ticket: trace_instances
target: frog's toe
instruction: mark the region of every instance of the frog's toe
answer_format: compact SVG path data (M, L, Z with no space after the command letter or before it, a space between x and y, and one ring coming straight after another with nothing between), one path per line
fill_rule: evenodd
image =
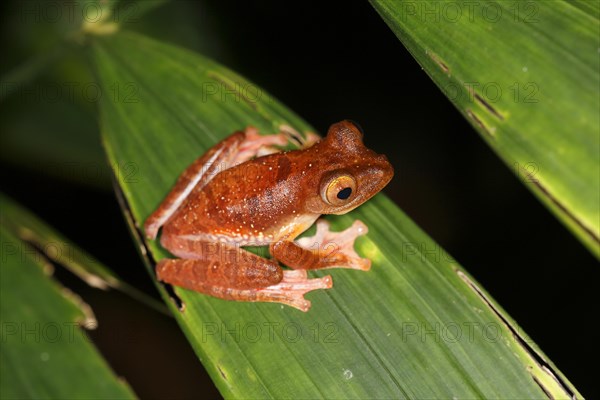
M281 149L273 146L285 146L288 142L288 137L282 133L267 135L260 135L255 127L248 126L245 131L245 138L240 146L237 154L232 164L239 164L251 159L251 158L263 156L269 154L281 152Z
M305 132L303 135L295 129L289 125L283 124L279 126L280 132L288 136L290 142L294 143L300 147L298 148L304 149L310 147L320 140L322 140L320 136L312 132Z
M304 295L309 292L314 290L331 288L333 284L331 276L327 276L320 278L309 279L305 270L289 270L283 271L283 278L279 283L257 290L257 295L258 301L275 302L285 304L306 312L310 309L311 302L305 299Z
M345 230L340 232L333 232L329 230L330 224L324 219L317 220L317 231L314 236L302 238L296 241L297 244L307 249L314 249L317 245L323 257L327 268L347 268L368 271L372 265L369 259L360 257L354 248L354 243L357 237L364 235L368 232L368 228L361 220L355 220L353 224Z

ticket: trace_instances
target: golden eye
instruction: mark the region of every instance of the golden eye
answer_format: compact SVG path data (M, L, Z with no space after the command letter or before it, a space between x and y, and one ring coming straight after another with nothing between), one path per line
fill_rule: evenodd
M326 180L322 186L321 192L321 196L324 201L330 205L337 206L345 204L352 198L356 188L356 183L353 177L346 173L338 173Z

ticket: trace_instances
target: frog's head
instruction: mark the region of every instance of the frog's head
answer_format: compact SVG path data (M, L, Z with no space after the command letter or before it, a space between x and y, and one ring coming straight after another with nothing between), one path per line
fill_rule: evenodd
M316 192L309 200L307 206L313 212L323 214L344 214L361 205L381 190L392 178L394 173L393 168L385 156L376 153L366 147L363 142L363 131L357 124L349 120L344 120L331 126L326 137L314 146L319 146L321 173Z

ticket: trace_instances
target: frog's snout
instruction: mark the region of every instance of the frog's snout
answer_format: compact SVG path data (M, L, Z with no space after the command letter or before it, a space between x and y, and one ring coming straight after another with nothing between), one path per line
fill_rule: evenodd
M384 186L391 180L394 174L394 169L388 159L386 155L381 154L377 154L373 159L374 161L375 167L377 171L378 178L382 180Z
M377 154L375 158L375 159L378 164L385 165L389 166L391 169L391 165L386 155L382 154Z
M375 166L377 168L385 171L389 171L393 172L393 168L386 155L382 154L379 154L373 151L368 149L368 151L372 154L368 157L371 161L371 165Z

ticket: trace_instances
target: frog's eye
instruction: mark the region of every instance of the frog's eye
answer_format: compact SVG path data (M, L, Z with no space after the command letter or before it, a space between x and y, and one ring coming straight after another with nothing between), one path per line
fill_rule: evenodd
M348 202L351 198L356 189L356 183L353 177L348 174L345 173L341 174L336 174L325 181L321 189L321 198L327 203L334 206L342 205Z

